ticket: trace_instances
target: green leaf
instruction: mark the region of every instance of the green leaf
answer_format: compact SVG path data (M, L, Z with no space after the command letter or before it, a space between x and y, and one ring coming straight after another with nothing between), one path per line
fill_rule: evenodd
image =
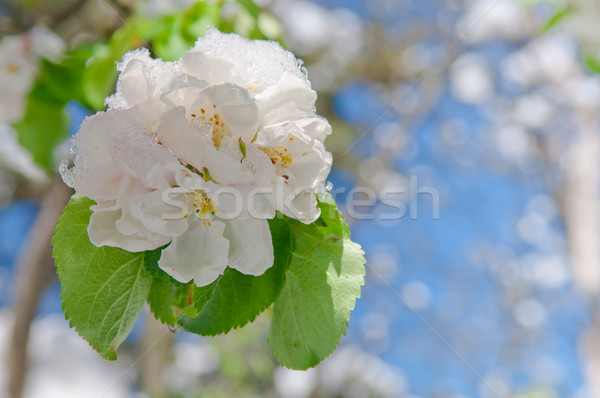
M564 18L573 13L574 9L574 7L570 6L566 6L554 14L545 24L542 29L543 33L548 31L560 23Z
M192 303L192 282L185 284L176 281L166 274L167 278L153 278L152 283L147 300L151 311L157 319L166 324L174 327L177 323L177 317L180 311Z
M188 307L193 307L192 298L192 290L193 282L183 283L177 281L158 267L158 261L162 250L168 246L164 246L154 251L157 255L154 261L145 263L146 272L152 277L152 283L147 300L151 311L157 320L174 327L177 323L177 317L180 311L186 310L185 313L191 312L195 316L195 311Z
M197 2L183 14L182 31L186 41L192 45L199 37L204 35L207 29L210 25L217 27L220 25L221 17L221 12L222 2Z
M281 364L291 369L306 369L316 365L334 351L347 327L351 312L355 305L355 301L360 295L360 287L364 284L365 267L364 253L359 245L351 241L349 229L342 216L336 208L333 201L320 204L322 222L307 225L295 220L289 220L293 243L295 247L286 276L286 283L274 305L271 325L267 339L271 351Z
M158 56L166 61L173 61L177 60L187 51L188 51L193 43L187 42L183 34L182 29L183 17L181 14L166 16L164 23L164 30L155 37L152 44L153 45L153 49Z
M114 88L117 77L116 61L118 60L111 52L107 44L98 44L94 51L94 56L90 58L88 63L84 71L82 82L86 102L90 104L94 109L99 110L104 109L104 101L109 92Z
M588 54L584 54L583 58L584 64L591 72L598 74L600 74L600 60L596 57L594 55Z
M93 56L89 59L83 72L82 82L85 99L94 109L99 110L104 109L104 100L114 89L118 73L116 67L116 63L122 60L123 55L129 50L142 44L139 38L130 26L126 25L115 31L108 44L99 44L94 47L93 52Z
M237 0L237 1L241 6L245 8L248 13L249 13L253 20L257 21L261 12L262 12L262 8L258 5L252 0Z
M48 172L54 172L56 167L54 157L54 150L56 146L68 137L68 119L64 109L64 104L53 97L43 85L37 83L27 97L27 106L24 118L13 126L18 134L18 139L22 146L28 150L33 157L34 161Z
M52 95L61 102L66 103L74 99L80 102L85 102L82 85L83 73L85 68L85 64L91 53L90 48L81 48L76 51L68 54L59 62L55 63L46 59L42 59L40 63L40 80Z
M184 330L203 335L214 335L226 332L233 328L240 327L252 321L274 301L280 293L289 261L291 250L291 244L289 228L286 222L280 217L269 221L273 242L275 259L273 266L260 276L247 275L229 267L214 283L204 287L193 287L193 301L198 313L194 318L183 314L179 315L179 324Z
M79 195L73 195L58 222L52 242L54 248L53 252L61 286L61 299L66 318L70 320L70 324L104 359L116 360L116 350L130 332L146 300L152 283L152 278L145 269L145 263L157 261L158 255L156 251L134 253L111 247L96 247L90 242L87 231L91 212L89 207L96 202Z

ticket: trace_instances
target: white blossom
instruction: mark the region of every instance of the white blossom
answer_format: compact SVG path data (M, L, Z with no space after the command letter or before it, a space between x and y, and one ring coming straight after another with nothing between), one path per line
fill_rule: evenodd
M247 274L260 275L273 264L273 247L268 221L278 211L306 223L317 220L319 212L315 193L323 188L332 160L323 143L331 128L326 120L316 115L314 108L316 95L297 59L274 42L254 41L211 29L178 62L168 62L150 58L148 51L138 50L127 54L119 67L120 73L116 93L107 99L108 110L85 119L71 146L76 155L73 167L62 164L61 171L64 180L78 192L96 201L88 229L91 241L98 246L109 245L132 251L150 250L168 245L162 252L158 266L182 283L193 279L198 286L212 283L228 266Z
M29 182L36 184L46 184L48 181L48 177L44 171L34 162L32 155L19 144L16 132L10 125L0 123L0 170L5 169L10 171L23 177Z
M25 99L30 90L37 75L39 58L47 58L55 61L64 50L65 46L62 40L55 34L43 26L36 26L29 31L20 35L5 36L0 42L0 123L13 123L18 121L23 117L26 103Z

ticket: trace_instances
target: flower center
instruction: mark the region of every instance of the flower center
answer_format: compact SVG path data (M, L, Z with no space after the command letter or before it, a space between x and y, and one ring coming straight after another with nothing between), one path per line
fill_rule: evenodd
M195 209L195 213L200 217L205 218L209 214L214 215L217 210L216 204L213 200L209 198L203 190L196 189L189 193L192 204Z
M11 63L10 63L5 66L5 69L8 74L14 74L18 72L19 72L20 69L18 65Z
M293 164L292 158L292 154L288 153L288 148L281 145L273 147L258 147L270 158L273 165L279 166L283 169L286 169L288 164Z
M227 126L223 121L220 115L216 110L216 105L213 104L212 107L213 107L212 111L208 111L202 107L199 114L194 113L190 114L193 120L197 120L204 126L210 126L212 130L212 140L215 147L220 147L222 139L227 131Z

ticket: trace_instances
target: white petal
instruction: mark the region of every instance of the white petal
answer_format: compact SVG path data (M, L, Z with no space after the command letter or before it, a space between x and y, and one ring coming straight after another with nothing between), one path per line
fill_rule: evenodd
M276 146L280 144L287 144L287 139L295 132L300 130L298 126L292 122L286 121L284 122L265 126L259 130L255 144L265 147L270 146Z
M202 95L207 99L208 104L212 104L216 105L218 112L222 114L223 119L232 132L235 139L240 137L246 142L250 142L256 133L258 126L258 110L257 105L251 93L247 90L232 84L227 83L208 87L202 91Z
M267 220L260 220L252 218L244 220L238 219L226 222L226 227L223 235L230 241L229 256L229 262L230 266L245 274L260 275L273 265L274 258L272 240L268 222Z
M274 165L269 157L254 144L247 144L246 149L247 155L246 160L251 166L252 170L253 168L255 180L257 185L262 186L268 185L275 181L278 176Z
M189 228L184 234L173 239L172 243L164 250L158 263L159 267L177 280L184 283L193 279L196 286L205 286L217 279L226 269L228 261L229 241L222 236L226 225L214 220L210 226L203 225L201 220L192 216L189 221Z
M216 186L208 191L209 197L214 200L217 204L218 211L215 216L222 220L244 220L252 217L260 219L272 219L276 213L269 196L272 190L270 186L266 186L267 192L262 191L262 189L253 184L226 186Z
M114 159L118 166L126 173L142 182L145 187L157 189L166 189L172 186L174 182L174 175L173 171L179 164L177 160L168 148L157 143L152 135L142 132L124 131L116 135L115 144Z
M199 128L189 123L185 116L185 108L181 107L177 107L166 112L162 115L160 125L158 129L158 136L161 143L171 150L176 157L183 161L192 165L201 171L204 166L201 160L204 146L209 145L209 138L207 138L208 131L201 132Z
M178 212L174 212L175 209L162 202L162 191L154 191L140 196L132 203L128 206L132 216L138 219L146 229L157 234L173 237L182 235L188 229L188 222L183 218L183 214L177 214ZM170 215L181 215L181 217L175 218L169 218Z
M123 111L112 111L110 112L100 112L93 116L86 118L82 124L78 133L74 138L72 148L76 155L74 167L63 172L63 178L67 184L73 187L77 192L95 200L104 200L116 198L118 185L122 177L123 173L113 161L114 142L116 135L122 127L120 115Z
M148 49L138 49L124 54L123 61L117 65L119 71L121 71L117 85L117 90L115 94L106 99L106 103L110 109L125 109L144 102L149 99L155 98L156 94L163 90L172 80L178 77L174 63L164 62L160 59L151 59Z
M88 232L90 240L95 246L107 246L118 247L128 251L135 252L150 250L166 245L172 239L169 237L153 234L145 236L136 233L128 234L124 234L117 230L117 221L123 217L123 212L119 209L103 209L97 206L92 206L93 213L92 213L88 227Z
M317 220L320 215L320 207L319 209L315 193L313 190L305 190L295 194L292 200L287 202L283 209L280 211L287 216L294 218L304 223L308 224Z
M330 171L332 164L332 155L325 148L321 141L310 139L307 135L297 132L292 135L295 139L287 145L290 153L292 153L292 163L288 165L287 174L294 179L287 182L296 189L298 187L302 189L307 188L317 188L323 185Z
M127 102L127 106L131 107L135 105L140 104L148 99L149 95L149 83L144 73L145 63L139 59L131 59L125 66L119 77L117 90L120 94Z
M318 116L315 117L296 120L293 122L305 132L309 136L322 142L324 141L326 137L332 133L332 128L325 118Z
M256 99L259 111L261 125L275 124L280 122L310 117L314 116L314 109L316 98L316 92L308 87L293 76L285 74L282 81L279 85L272 86L256 96Z
M209 85L207 81L199 80L189 75L182 74L174 76L169 84L164 87L160 96L160 100L169 107L183 106L187 108L194 102L202 99L201 92L203 89Z
M182 106L164 113L158 133L161 143L170 149L181 160L192 165L201 171L206 167L214 180L221 184L244 183L251 181L252 177L251 173L243 168L242 164L228 153L215 148L206 130L202 130L198 127L189 123L185 117L185 110Z
M136 135L152 130L160 111L161 103L155 102L127 109L115 109L105 112L100 112L85 119L73 140L72 148L76 155L73 168L61 172L63 178L68 185L74 187L76 191L95 200L106 200L116 198L116 191L124 172L115 161L116 143L116 136L123 133Z
M287 183L294 192L309 188L316 188L324 184L326 178L330 171L332 163L332 155L326 150L322 141L313 138L308 135L295 122L286 122L278 124L267 126L260 130L256 142L263 147L275 147L281 145L285 146L292 156L292 163L287 165L285 172L281 171L280 174L285 174ZM257 156L253 160L260 161Z
M253 177L250 171L245 169L240 161L236 159L226 152L218 150L213 145L207 145L203 148L202 159L202 163L209 171L212 178L217 182L224 185L233 184L243 184L251 182Z

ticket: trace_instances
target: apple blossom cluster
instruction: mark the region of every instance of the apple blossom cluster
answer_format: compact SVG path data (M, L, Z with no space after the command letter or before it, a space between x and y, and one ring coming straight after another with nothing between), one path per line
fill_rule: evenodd
M163 248L158 266L181 283L193 280L198 287L211 283L229 266L245 274L260 275L273 264L273 244L268 221L277 211L306 223L314 222L320 215L315 192L322 190L332 163L331 154L325 150L324 139L332 130L327 121L314 113L316 96L298 60L274 42L252 41L234 34L225 34L210 28L193 48L174 63L151 58L145 49L128 52L118 67L120 71L116 93L107 99L108 110L89 117L82 124L72 143L74 162L61 164L61 174L65 182L79 193L96 201L88 228L90 240L97 246L112 246L135 252Z
M19 121L23 116L25 108L26 98L38 73L38 62L40 58L46 58L55 61L65 49L65 45L61 38L45 27L40 25L33 28L28 32L18 35L4 36L0 42L0 123L11 123Z

